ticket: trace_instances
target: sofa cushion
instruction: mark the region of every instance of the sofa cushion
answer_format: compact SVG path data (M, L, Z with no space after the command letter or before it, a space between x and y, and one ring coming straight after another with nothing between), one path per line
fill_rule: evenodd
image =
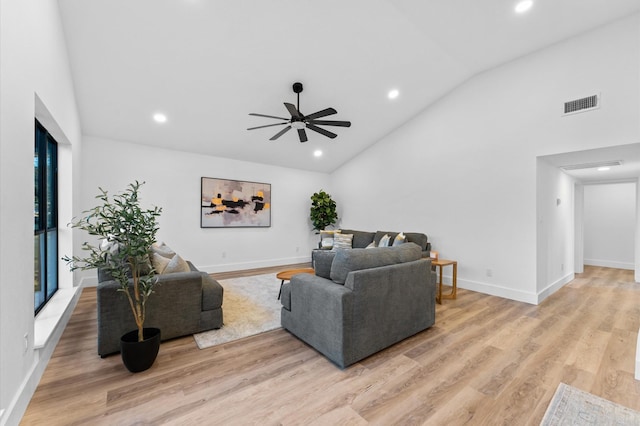
M375 234L374 232L370 232L353 230L344 229L340 232L353 235L352 246L354 248L365 248L373 241Z
M351 249L352 245L353 235L351 234L339 233L334 234L334 239L333 250L340 249Z
M336 254L336 251L328 251L314 250L312 254L313 267L316 275L330 280L331 266L334 258Z
M412 242L416 244L421 247L421 250L424 251L427 249L428 238L425 234L421 233L405 233L407 243L408 242Z
M344 284L349 273L353 271L378 267L418 260L422 257L422 253L419 246L407 243L394 247L379 247L368 249L337 250L331 266L330 279L339 284Z

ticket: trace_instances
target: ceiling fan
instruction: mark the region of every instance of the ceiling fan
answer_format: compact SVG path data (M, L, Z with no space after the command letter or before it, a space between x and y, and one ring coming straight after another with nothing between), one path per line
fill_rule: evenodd
M268 140L275 140L277 139L292 128L297 129L300 142L306 142L308 139L305 129L309 129L328 137L332 139L338 135L320 127L318 125L329 126L350 127L352 122L346 121L322 120L317 119L338 113L334 108L328 108L305 116L300 110L299 105L300 94L303 90L303 85L299 82L293 83L293 90L297 95L297 106L290 103L283 103L291 116L291 118L280 117L255 113L248 114L254 116L272 118L285 121L278 123L248 128L247 130L251 130L268 127L285 125L287 126Z

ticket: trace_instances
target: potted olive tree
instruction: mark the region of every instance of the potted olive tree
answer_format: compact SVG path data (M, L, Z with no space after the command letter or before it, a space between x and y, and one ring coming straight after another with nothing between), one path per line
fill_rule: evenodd
M132 372L147 370L153 363L158 353L160 340L160 329L144 328L146 312L146 303L153 291L153 287L156 282L155 272L149 258L149 252L159 228L156 220L162 209L157 207L144 209L140 206L139 189L145 183L136 181L128 185L126 190L110 198L108 192L99 187L100 194L95 197L102 202L97 206L83 212L81 218L74 218L70 226L84 230L101 241L95 244L84 242L82 248L86 256L63 257L73 270L101 269L120 284L118 291L124 292L138 329L123 335L121 342L121 352L125 366Z
M329 194L322 190L318 192L314 193L311 197L312 204L310 210L310 217L314 230L318 232L324 230L328 226L334 225L338 218L336 208L336 204Z

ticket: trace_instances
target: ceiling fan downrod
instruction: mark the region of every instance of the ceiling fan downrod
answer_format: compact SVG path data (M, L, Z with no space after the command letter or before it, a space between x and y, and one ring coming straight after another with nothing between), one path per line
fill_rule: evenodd
M292 87L295 94L296 92L297 96L297 109L299 113L300 111L300 104L299 100L300 98L300 94L303 90L303 86L302 83L299 82L295 82Z

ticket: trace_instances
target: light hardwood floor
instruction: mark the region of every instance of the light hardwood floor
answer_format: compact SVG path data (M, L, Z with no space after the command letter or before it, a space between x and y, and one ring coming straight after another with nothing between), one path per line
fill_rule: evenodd
M634 380L636 338L640 324L640 284L633 283L633 271L588 267L576 279L536 306L459 289L457 300L446 300L438 306L435 326L342 371L283 329L199 351L191 336L163 343L155 365L145 373L127 373L118 355L101 359L96 352L96 289L85 289L23 419L23 425L71 425L196 424L203 425L270 424L363 425L368 424L489 425L538 425L560 381L640 411L640 382ZM222 278L240 275L226 273Z

